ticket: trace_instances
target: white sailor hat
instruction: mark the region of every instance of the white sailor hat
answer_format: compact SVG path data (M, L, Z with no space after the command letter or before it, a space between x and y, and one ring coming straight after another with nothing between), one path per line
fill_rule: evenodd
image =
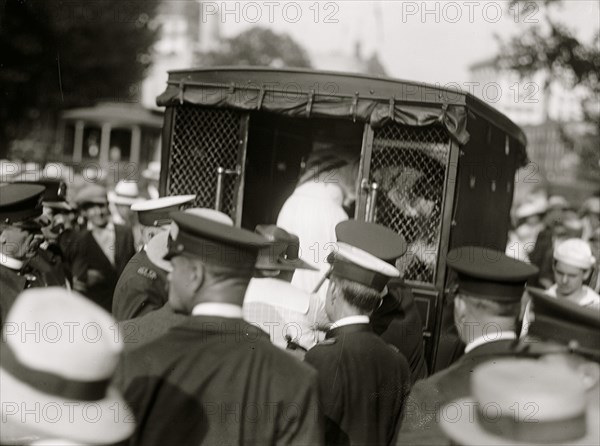
M381 293L391 278L400 277L400 271L388 263L361 249L343 242L338 242L336 250L327 259L332 265L329 275L356 282L371 288Z
M588 243L581 239L575 238L571 238L559 243L554 250L553 257L555 260L566 264L586 270L592 267L595 263L596 259L592 254L591 249Z
M171 223L170 212L177 211L181 205L192 201L197 197L194 195L177 195L175 196L171 196L137 202L131 206L131 210L138 213L138 220L141 225L148 226L162 226Z

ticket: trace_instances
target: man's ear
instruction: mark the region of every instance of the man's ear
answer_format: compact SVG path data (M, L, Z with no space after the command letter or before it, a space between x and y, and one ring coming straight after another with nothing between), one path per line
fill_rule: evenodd
M588 280L592 272L593 268L588 268L588 269L584 271L583 276L583 280L586 281Z
M330 297L330 301L332 305L335 301L337 297L337 288L336 284L334 280L330 280L328 286L328 291L327 293Z
M454 300L454 313L455 321L458 322L462 322L465 318L467 311L467 307L466 303L463 298L459 295L457 295Z
M206 276L205 266L201 262L197 261L191 261L191 265L190 272L191 275L190 280L190 284L194 291L198 291L202 286L205 280Z

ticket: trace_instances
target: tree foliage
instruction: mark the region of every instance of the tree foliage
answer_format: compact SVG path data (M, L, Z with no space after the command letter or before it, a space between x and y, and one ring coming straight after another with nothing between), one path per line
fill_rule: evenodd
M600 93L600 33L597 28L591 42L586 42L577 38L575 32L560 21L560 14L554 14L563 4L563 0L545 0L536 2L543 19L538 23L528 27L520 34L502 42L498 62L501 67L515 70L523 76L529 76L539 71L549 74L546 89L552 81L559 81L568 87L584 86L590 94L583 100L582 107L585 119L589 126L589 131L572 142L581 158L581 173L588 178L598 178L600 170L600 107L598 100ZM508 8L525 8L532 1L511 0Z
M0 123L0 154L6 154L7 142L26 133L28 124L42 116L56 116L60 110L71 107L91 105L100 100L134 101L138 99L139 85L151 61L150 52L158 31L151 26L159 0L130 1L124 0L85 0L65 1L5 0L0 15Z
M311 68L310 60L305 50L287 34L282 34L260 27L254 27L234 37L225 40L220 50L199 56L199 65L208 66L269 66L278 68L282 67Z

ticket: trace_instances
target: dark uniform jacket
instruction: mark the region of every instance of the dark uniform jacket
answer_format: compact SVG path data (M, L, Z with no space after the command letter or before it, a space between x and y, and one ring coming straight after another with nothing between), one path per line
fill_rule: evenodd
M382 305L371 315L371 325L375 333L381 336L383 340L397 348L404 355L408 362L411 374L412 383L427 377L428 372L424 354L423 341L423 328L421 318L417 308L410 288L399 282L388 284L388 294L383 298Z
M151 262L144 248L143 249L130 259L117 282L113 296L112 313L117 321L132 319L161 308L168 301L168 282L167 277L168 273Z
M475 348L461 357L450 367L416 383L409 396L405 410L405 417L396 444L401 445L410 444L433 445L449 445L450 443L443 434L439 426L439 420L444 414L440 409L445 405L457 399L469 396L471 375L475 367L487 361L503 356L512 355L513 340L501 340L501 341L489 342ZM465 411L470 409L465 407Z
M71 280L70 273L67 268L64 259L60 246L55 243L44 243L37 251L34 257L27 262L27 265L39 272L47 286L58 286L63 287L70 286Z
M115 265L113 266L97 243L91 232L86 230L79 233L75 242L72 270L74 281L87 283L88 270L98 270L104 278L98 283L89 286L82 292L89 298L109 312L112 310L112 299L117 280L128 262L135 253L131 229L126 226L115 224Z
M167 303L164 306L157 310L148 313L140 317L129 320L121 321L117 324L120 331L120 335L124 345L124 350L129 350L134 349L149 343L166 334L174 327L184 322L193 316L175 313Z
M374 333L368 324L351 324L332 329L327 333L325 341L309 350L304 359L319 371L320 402L326 417L325 435L327 445L386 445L392 441L397 425L401 419L403 404L410 388L410 374L407 362L403 356Z
M272 345L267 334L243 320L208 316L191 316L182 324L172 328L166 335L137 349L126 352L116 372L115 383L122 390L136 417L137 424L132 445L323 445L321 416L318 410L318 392L316 371Z
M0 328L4 324L7 315L14 302L20 293L26 289L33 287L45 287L46 285L39 273L33 270L29 269L21 271L16 271L0 264Z

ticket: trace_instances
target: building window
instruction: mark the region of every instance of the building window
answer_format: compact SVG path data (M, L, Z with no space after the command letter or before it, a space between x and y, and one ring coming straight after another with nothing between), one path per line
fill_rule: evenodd
M115 128L111 130L109 149L109 161L114 162L125 161L129 161L131 154L131 129L117 129Z
M84 130L83 141L83 148L82 157L85 159L99 159L100 155L101 141L101 128L98 126L90 125L86 125Z

